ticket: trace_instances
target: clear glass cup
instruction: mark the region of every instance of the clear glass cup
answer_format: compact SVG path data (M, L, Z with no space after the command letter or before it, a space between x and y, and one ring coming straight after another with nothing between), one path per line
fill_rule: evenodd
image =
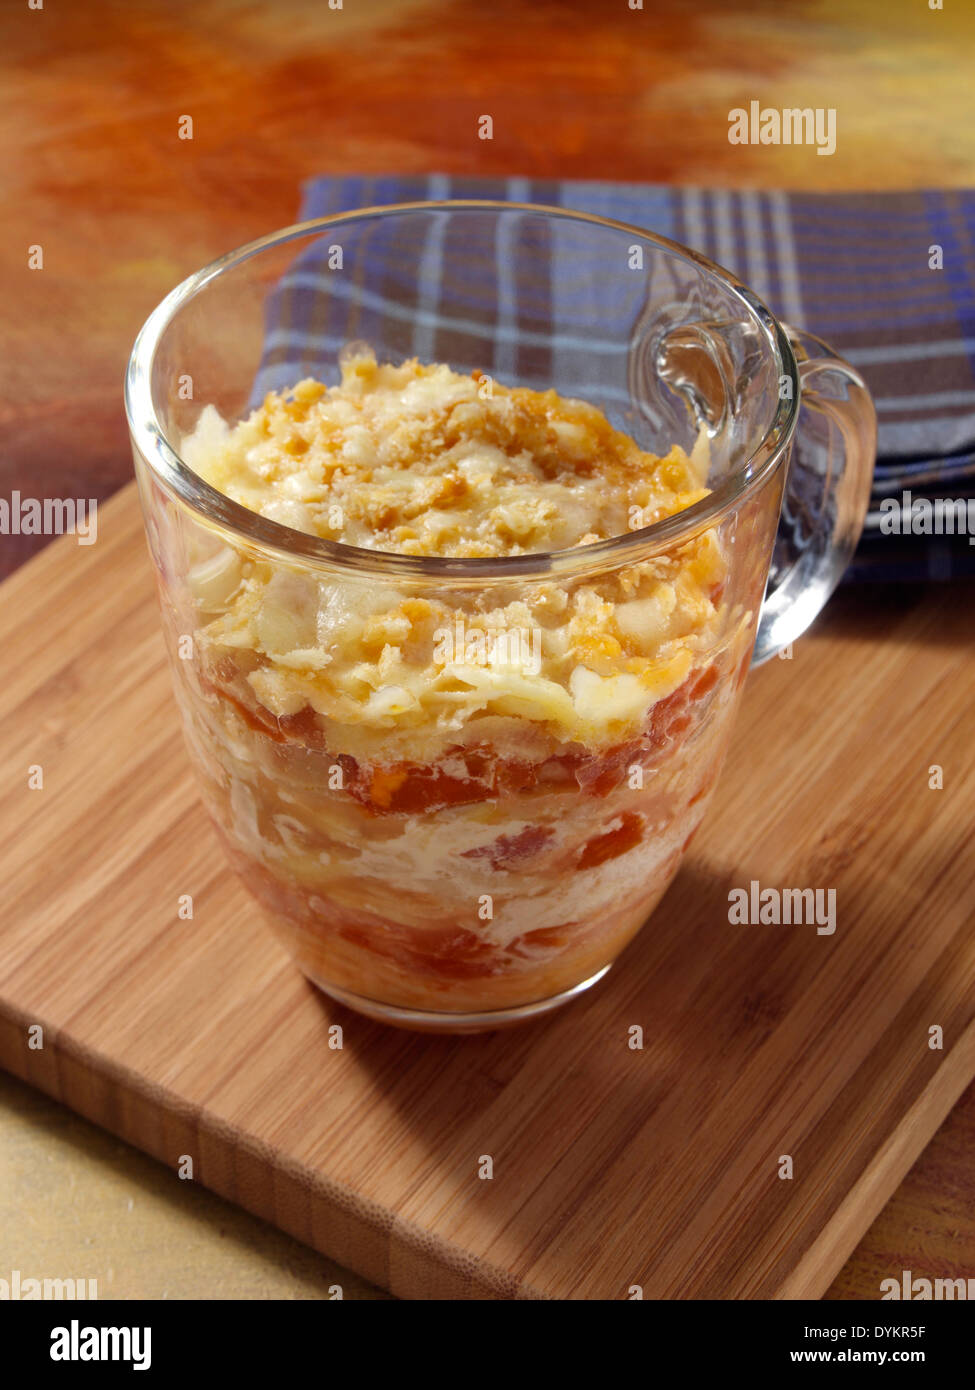
M866 509L876 438L875 412L861 377L823 343L780 324L742 283L695 252L633 227L560 209L477 201L383 207L292 226L232 253L184 281L151 315L132 350L125 401L179 709L204 800L232 862L305 974L328 995L373 1018L428 1031L471 1032L530 1018L570 1000L602 977L661 900L709 804L747 670L796 639L823 605L853 553ZM181 459L181 443L210 403L231 423L250 413L267 389L338 379L338 354L349 340L366 341L381 362L418 357L591 402L642 448L664 456L675 443L706 460L708 495L676 514L599 542L558 552L469 560L403 556L316 538L245 509L203 482ZM466 623L517 602L542 641L555 640L558 616L594 596L653 590L654 604L635 610L663 674L656 694L615 706L628 669L616 626L604 634L590 670L553 691L532 682L459 725L424 708L401 710L392 691L374 690L386 713L369 725L309 706L272 714L249 678L277 660L266 646L228 645L214 634L242 578L255 575L275 592L306 643L367 642L368 619L409 602ZM551 721L552 698L601 720L599 738ZM674 623L695 623L691 654L667 666ZM692 585L696 617L673 602Z

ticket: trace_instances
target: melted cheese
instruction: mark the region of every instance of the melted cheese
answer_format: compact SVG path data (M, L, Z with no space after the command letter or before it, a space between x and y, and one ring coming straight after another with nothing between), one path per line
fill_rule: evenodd
M598 747L638 729L654 702L672 692L716 645L726 562L717 534L710 530L664 556L586 579L487 582L477 590L447 585L398 585L354 575L333 577L248 556L227 546L202 550L189 578L202 623L198 638L209 657L235 656L257 700L278 718L311 707L333 726L374 732L377 749L405 736L417 755L488 715L530 722L558 741L575 740ZM663 459L643 452L590 404L455 373L446 365L378 365L372 355L345 355L341 385L328 389L310 379L267 399L249 417L231 428L208 406L183 444L184 460L205 480L245 507L297 530L365 548L414 555L502 557L589 544L672 514L707 495L702 459L675 448Z

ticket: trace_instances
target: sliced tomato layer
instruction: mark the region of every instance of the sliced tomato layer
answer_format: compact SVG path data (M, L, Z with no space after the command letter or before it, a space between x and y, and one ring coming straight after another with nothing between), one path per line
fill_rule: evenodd
M483 941L473 932L459 928L451 928L415 931L398 924L384 921L382 932L345 923L338 928L338 935L357 947L392 961L410 973L456 980L482 978L498 971L502 963L498 948L492 943Z
M343 770L343 786L371 815L409 815L495 799L531 790L584 792L595 797L606 797L624 782L633 766L648 766L659 754L678 743L703 713L703 705L719 682L719 668L714 664L694 670L675 692L653 705L644 731L638 736L604 752L593 753L578 744L536 763L503 757L489 746L456 746L447 750L448 767L407 761L371 765L345 753L336 757ZM217 668L218 685L204 680L205 687L229 702L248 727L280 743L294 743L325 752L323 733L311 708L277 719L261 706L252 709L226 688L230 673ZM500 859L512 851L517 859L520 849L499 848Z
M626 811L619 818L619 823L611 829L587 841L583 847L577 862L577 868L584 869L595 867L632 849L641 841L643 830L643 818L635 813Z

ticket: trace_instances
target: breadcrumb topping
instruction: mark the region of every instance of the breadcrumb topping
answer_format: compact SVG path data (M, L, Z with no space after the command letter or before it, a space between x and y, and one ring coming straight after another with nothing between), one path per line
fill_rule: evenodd
M460 375L445 365L423 366L414 358L398 366L379 364L365 353L343 359L341 384L330 389L308 378L287 392L268 395L260 408L230 431L209 406L186 446L187 462L210 483L249 509L306 533L363 547L417 556L496 557L574 547L627 533L637 509L647 525L706 496L700 466L677 447L664 459L644 452L592 405L545 391L503 387L480 373Z

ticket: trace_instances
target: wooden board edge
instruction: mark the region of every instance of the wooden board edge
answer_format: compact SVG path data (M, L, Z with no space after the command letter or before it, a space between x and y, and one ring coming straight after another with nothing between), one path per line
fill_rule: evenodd
M878 1216L975 1076L975 1023L974 1019L882 1147L877 1151L839 1205L825 1229L815 1239L776 1294L776 1300L821 1299L871 1224Z
M202 1158L194 1177L203 1186L400 1298L460 1300L546 1300L545 1293L524 1285L506 1271L489 1264L408 1222L370 1205L340 1183L322 1180L275 1150L244 1140L224 1121L94 1051L0 995L0 1067L175 1172L178 1160L186 1152ZM28 1029L39 1024L43 1030L43 1048L28 1047ZM261 1172L271 1169L273 1183L249 1180L251 1170Z

